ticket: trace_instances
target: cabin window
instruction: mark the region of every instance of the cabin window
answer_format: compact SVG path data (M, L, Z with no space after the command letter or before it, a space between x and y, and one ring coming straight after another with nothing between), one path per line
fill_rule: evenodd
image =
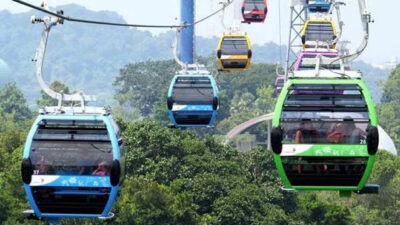
M248 47L246 39L243 37L225 37L222 42L221 49L222 56L223 55L248 55Z
M311 144L315 143L350 144L366 144L367 127L370 123L368 109L364 98L360 88L356 85L307 84L297 84L290 86L288 94L284 102L283 108L281 116L280 125L283 130L283 143Z
M178 78L173 88L173 94L172 92L173 101L179 104L212 104L213 98L214 98L214 94L210 79L206 78L197 78L192 77L188 78Z
M332 26L330 22L309 22L307 28L306 26L305 39L307 41L328 41L333 40L334 33L333 30Z
M34 166L34 175L109 175L111 163L113 159L113 155L111 142L105 125L101 120L101 123L96 122L92 123L88 121L84 123L82 121L66 122L57 124L47 120L46 123L42 123L33 138L33 142L31 146L30 157Z
M264 0L246 0L244 7L245 7L245 11L250 11L254 10L259 11L264 11L265 6L264 4Z

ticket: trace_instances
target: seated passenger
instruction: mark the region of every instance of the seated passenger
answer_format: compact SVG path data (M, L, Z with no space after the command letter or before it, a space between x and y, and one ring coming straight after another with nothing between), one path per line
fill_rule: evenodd
M295 143L316 143L318 138L317 131L313 125L312 122L308 121L303 121L305 122L301 122L300 127L296 132L295 139Z
M109 174L109 167L106 161L101 161L103 162L100 162L97 169L92 172L92 175L104 176Z
M327 132L327 136L326 138L328 142L337 144L338 143L345 143L345 138L346 126L344 122L340 122L338 123L333 125L331 129Z
M346 127L347 128L346 131L347 132L345 136L346 142L346 143L351 144L360 144L362 137L366 137L367 133L356 126L354 122L352 121L348 123Z
M308 121L303 121L305 122L301 122L300 127L296 132L295 139L295 143L314 143L316 142L318 137L317 132L317 131L313 125L312 122ZM298 159L299 163L297 167L297 170L300 175L303 171L303 166L301 161L303 161L303 157L299 157Z
M346 122L341 122L336 124L328 131L327 136L327 141L333 143L339 143L356 144L360 144L361 138L367 136L366 132L362 130L355 125L354 121L350 121Z
M50 162L51 161L46 160L44 156L41 156L41 158L39 162L37 163L36 168L36 172L34 173L41 175L45 175L54 174L54 170Z

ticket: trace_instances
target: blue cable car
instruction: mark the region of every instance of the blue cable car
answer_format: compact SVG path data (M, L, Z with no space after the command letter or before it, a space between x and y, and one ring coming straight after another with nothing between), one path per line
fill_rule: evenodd
M307 8L308 9L310 13L315 13L319 12L324 13L330 12L329 11L331 7L331 3L327 0L306 0L306 4Z
M96 114L81 114L77 115L55 114L38 115L28 135L23 154L23 161L21 167L21 174L27 196L34 213L35 217L53 221L62 218L107 218L112 215L111 210L117 196L119 185L123 177L124 167L123 144L118 126L110 115Z
M184 75L176 75L171 82L168 93L167 102L170 117L172 122L175 127L187 128L188 127L209 127L213 125L216 117L218 105L218 89L214 78L210 75L199 75L201 74L191 75L188 74Z

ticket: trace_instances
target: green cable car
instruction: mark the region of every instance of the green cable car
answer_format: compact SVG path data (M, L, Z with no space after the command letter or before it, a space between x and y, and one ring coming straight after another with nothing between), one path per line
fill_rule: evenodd
M365 185L372 171L379 140L376 115L372 99L362 79L296 79L289 79L283 88L276 105L271 136L271 143L277 168L286 189L303 190L339 190L342 197L350 196L352 191L360 193L376 193L379 189L378 185Z

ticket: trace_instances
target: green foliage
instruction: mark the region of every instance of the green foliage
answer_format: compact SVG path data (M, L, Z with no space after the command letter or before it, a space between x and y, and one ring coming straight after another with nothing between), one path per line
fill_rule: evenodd
M14 122L19 121L23 121L32 117L32 113L28 107L26 105L26 101L23 94L18 88L15 83L9 83L0 89L0 116L4 118L7 114L12 114L14 118Z
M396 67L390 74L388 79L384 84L383 89L384 93L383 93L381 101L384 103L387 102L394 102L399 103L400 101L400 67Z
M382 103L377 107L377 113L379 121L380 126L382 126L389 135L394 141L398 150L400 147L400 118L397 113L400 109L400 67L396 67L390 74L388 80L384 83L383 88L384 91L381 100Z
M167 96L168 88L164 88L161 92L158 99L154 104L154 106L152 110L152 114L154 115L154 120L160 123L160 125L166 126L167 125L170 123L170 119L168 114L168 110L167 106L166 101Z
M57 106L58 102L57 100L52 98L48 95L42 90L41 93L41 98L37 100L37 104L39 107L52 106ZM56 80L57 81L53 81L50 85L50 89L51 89L56 92L66 94L70 94L70 91L68 87L60 81Z
M7 156L7 165L4 170L0 171L0 186L2 187L2 191L0 193L0 209L2 213L0 215L0 222L7 224L13 224L19 220L22 210L29 209L29 205L26 200L25 195L22 184L23 184L19 174L20 174L20 161L22 153L22 145Z
M124 106L128 109L139 109L139 110L143 116L147 116L151 114L154 104L158 99L163 89L168 87L171 80L177 70L177 64L172 60L167 61L150 61L133 64L130 64L121 69L120 73L116 78L113 84L117 89L117 93L114 98L119 102L119 104Z

